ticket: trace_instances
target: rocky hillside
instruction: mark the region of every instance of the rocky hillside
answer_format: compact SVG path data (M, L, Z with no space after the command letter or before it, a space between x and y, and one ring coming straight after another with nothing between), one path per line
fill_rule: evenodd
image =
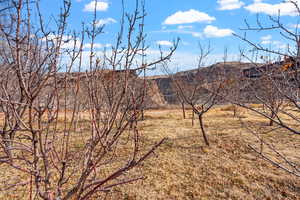
M160 99L156 100L161 102L162 102L161 97L163 97L165 104L176 104L180 103L176 91L176 87L173 79L179 80L183 80L185 82L197 81L204 83L202 82L208 83L212 83L221 79L234 79L239 78L243 76L243 70L248 69L259 66L262 64L257 64L234 62L227 62L225 63L217 63L207 67L203 67L203 68L184 71L179 72L170 76L164 75L166 76L151 76L147 77L147 81L153 85L157 85L157 93L160 93ZM157 98L153 98L154 102ZM161 105L158 102L157 105Z
M179 80L183 84L203 84L214 85L214 82L224 80L236 79L243 76L243 70L255 67L253 64L236 62L228 62L224 63L217 63L210 66L192 70L182 71L172 75L150 76L146 77L146 80L139 76L132 70L127 72L129 75L130 83L138 96L139 95L145 92L144 104L146 108L157 108L172 104L179 104L180 102L177 93L176 86L174 80ZM75 72L73 73L69 73L67 77L65 73L58 73L58 84L64 92L64 87L67 87L69 101L73 101L74 92L76 87L79 87L79 100L83 106L87 103L86 96L87 98L87 84L90 74L91 73L79 72ZM93 75L100 81L98 84L104 86L108 84L118 85L122 85L122 78L125 72L121 70L114 72L110 70L102 70ZM199 96L207 94L207 90L203 87L199 93Z

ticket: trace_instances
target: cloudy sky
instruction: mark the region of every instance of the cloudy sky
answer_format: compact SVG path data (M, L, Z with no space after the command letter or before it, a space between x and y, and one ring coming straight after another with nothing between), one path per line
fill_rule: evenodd
M235 33L241 35L245 32L239 29L245 27L244 19L247 19L250 24L255 24L258 13L262 24L270 24L268 15L276 17L280 9L281 21L286 24L288 28L294 31L299 18L296 13L293 5L284 2L280 0L174 0L146 0L146 9L147 15L145 21L145 28L147 35L147 43L150 47L150 52L153 54L157 53L158 45L166 49L172 45L172 41L178 37L182 40L172 62L172 67L180 70L182 69L195 68L197 64L197 57L200 51L198 47L199 42L203 45L211 44L213 50L210 56L210 62L214 62L222 60L225 47L228 51L228 60L237 60L239 56L239 49L249 49L248 46L236 37L231 34ZM97 9L98 25L105 24L105 32L101 36L97 38L96 47L100 52L104 47L108 47L115 42L115 36L119 29L121 13L122 9L121 4L121 0L98 0ZM82 22L89 23L92 21L93 10L95 4L95 0L72 0L72 6L71 15L69 19L69 29L80 30ZM278 32L274 31L262 32L253 31L247 33L247 37L256 43L270 48L284 50L289 42L282 38ZM51 15L55 15L61 4L59 0L44 1L42 0L41 5L44 16L50 21ZM135 0L124 0L125 4L125 8L128 12L133 9L135 4ZM89 41L86 41L85 47L89 48Z

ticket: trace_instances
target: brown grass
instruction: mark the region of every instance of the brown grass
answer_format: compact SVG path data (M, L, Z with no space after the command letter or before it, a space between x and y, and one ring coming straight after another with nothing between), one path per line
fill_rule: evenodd
M221 107L211 110L205 119L206 127L208 131L211 142L211 147L206 147L200 135L197 122L193 128L190 119L183 120L181 116L180 110L151 111L147 112L146 119L141 125L140 129L143 133L145 138L145 144L153 142L163 137L168 137L169 139L166 143L162 145L157 156L146 162L140 169L148 178L144 180L126 187L115 188L115 192L110 195L111 199L299 199L300 194L299 179L291 176L259 158L248 148L247 144L256 144L255 139L246 130L242 128L238 119L232 117L232 110ZM291 158L299 161L299 156L295 150L296 146L299 150L300 144L299 138L291 137L281 134L279 138L277 134L274 133L264 136L269 138L269 141L278 141L276 146ZM256 125L267 124L267 120L264 120L257 116L242 110L239 111L245 116L244 121L253 121Z
M300 180L278 169L261 159L248 148L248 144L256 145L257 141L247 130L241 127L239 119L232 117L232 109L221 106L210 111L205 118L205 124L211 143L211 147L206 147L201 137L197 120L194 127L191 126L191 119L183 120L181 110L151 110L146 112L145 120L140 123L139 129L141 133L142 144L143 148L148 149L156 142L165 137L169 138L148 161L131 172L134 177L144 173L146 179L132 184L117 187L108 195L108 199L184 199L300 199ZM285 155L296 162L300 160L299 152L300 144L299 138L285 134L283 130L262 135L266 140L275 144L278 149L285 153ZM264 126L268 121L243 110L239 110L245 123L249 123L258 130L263 125L265 131L271 127ZM12 178L14 172L0 167L0 174L3 180ZM13 195L0 198L7 199L24 199L27 193L23 191ZM73 144L81 146L74 137ZM272 156L272 152L265 149L265 152ZM122 154L128 152L124 143L124 150ZM189 110L187 115L191 118L191 111Z

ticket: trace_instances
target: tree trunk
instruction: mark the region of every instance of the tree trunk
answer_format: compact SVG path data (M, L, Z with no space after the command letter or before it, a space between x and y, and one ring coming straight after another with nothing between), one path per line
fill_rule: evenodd
M274 121L273 120L275 116L275 114L272 110L271 112L271 114L270 118L271 118L269 122L269 126L273 126Z
M183 118L186 119L185 108L184 102L181 102L182 110L183 114Z
M193 110L192 112L192 126L194 126L194 118L195 114Z
M233 105L233 117L236 117L237 113L237 109L235 105Z
M144 121L144 109L142 109L141 112L141 120Z
M209 146L209 142L207 137L206 134L205 129L204 131L204 126L203 121L202 114L198 115L198 117L199 121L202 134L205 142L207 146Z

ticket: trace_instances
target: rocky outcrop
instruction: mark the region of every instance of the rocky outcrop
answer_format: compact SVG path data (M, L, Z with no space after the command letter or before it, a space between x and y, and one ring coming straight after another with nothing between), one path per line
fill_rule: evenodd
M170 104L181 104L180 100L177 95L178 91L174 79L185 85L184 88L188 88L196 85L206 84L206 87L210 85L214 85L214 83L226 80L240 80L241 77L245 77L245 72L255 69L261 65L255 64L235 62L227 62L225 63L216 63L216 64L198 69L183 71L177 73L170 76L166 75L158 76L149 76L144 78L138 76L133 70L125 72L124 70L114 71L108 70L104 70L93 72L93 76L98 80L100 85L112 84L116 85L116 81L121 86L120 82L124 76L124 73L128 73L131 85L137 95L145 94L144 100L144 108L156 108L163 107ZM69 88L76 87L78 80L80 84L80 90L82 94L80 97L82 102L86 102L87 92L84 86L89 78L90 73L86 72L76 72L72 73L69 73L66 80L64 73L58 73L58 81L60 86L64 87L64 81L67 80ZM199 101L201 100L201 95L205 96L208 92L204 87L200 87L200 89L197 93ZM70 93L70 100L73 94Z
M183 83L188 83L195 82L200 84L204 83L213 84L214 82L226 79L235 79L242 76L245 69L256 67L262 64L256 64L236 62L227 62L225 63L217 63L213 65L207 67L179 72L170 76L152 76L146 77L148 81L152 82L152 85L158 88L158 91L156 88L157 93L160 93L160 97L164 98L164 101L160 100L160 102L167 102L163 104L158 103L158 105L173 104L179 104L180 102L177 96L177 92L175 82L174 84L174 79L179 80ZM205 90L201 91L205 93Z

